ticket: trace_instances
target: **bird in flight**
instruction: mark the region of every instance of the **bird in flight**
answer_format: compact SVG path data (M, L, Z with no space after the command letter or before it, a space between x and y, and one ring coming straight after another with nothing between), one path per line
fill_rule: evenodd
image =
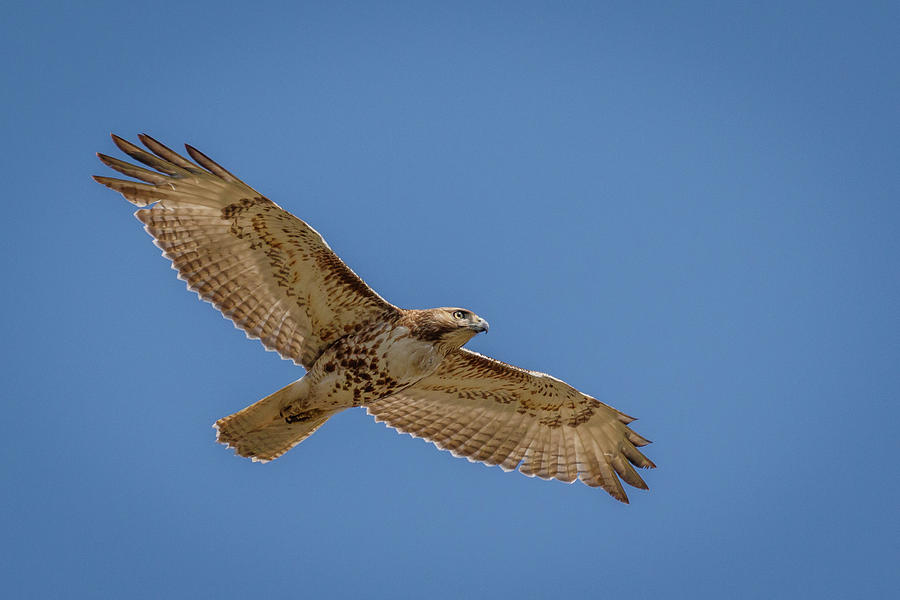
M488 322L465 308L400 309L383 299L341 260L314 229L259 193L192 146L185 145L190 160L143 133L139 137L146 150L113 134L114 145L147 168L98 153L101 162L136 181L98 176L94 180L116 191L140 209L134 213L187 285L253 339L306 369L305 376L214 425L218 440L241 456L264 462L277 458L307 438L336 413L352 407L364 407L376 419L401 432L420 437L457 456L533 476L601 487L619 501L629 502L620 479L637 488L648 489L634 467L656 467L637 448L650 443L627 425L635 419L547 374L519 368L462 348L476 334L488 331Z

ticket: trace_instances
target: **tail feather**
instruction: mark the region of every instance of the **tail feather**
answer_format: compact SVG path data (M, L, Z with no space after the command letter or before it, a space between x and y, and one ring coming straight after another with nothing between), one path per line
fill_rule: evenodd
M217 421L213 426L217 431L217 441L235 449L236 454L250 458L254 461L267 462L280 456L310 436L332 416L343 409L308 408L286 421L282 409L292 401L302 399L305 391L304 381L300 380L286 387L238 412Z

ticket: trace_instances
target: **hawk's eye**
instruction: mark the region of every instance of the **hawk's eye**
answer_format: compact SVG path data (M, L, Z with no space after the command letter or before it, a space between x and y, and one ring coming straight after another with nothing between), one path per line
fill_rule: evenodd
M466 313L464 311L458 310L453 313L453 317L457 319L463 319L466 317Z

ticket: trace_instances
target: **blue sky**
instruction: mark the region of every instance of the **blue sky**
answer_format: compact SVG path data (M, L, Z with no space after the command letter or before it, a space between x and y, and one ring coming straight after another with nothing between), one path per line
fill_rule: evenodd
M896 469L900 346L900 151L897 3L442 3L261 3L245 9L214 3L12 3L0 27L5 236L3 246L5 338L0 583L7 597L509 597L866 597L897 590L899 480ZM303 371L261 348L184 289L121 198L88 178L107 173L93 152L114 153L110 131L132 139L142 130L172 146L189 141L320 231L339 254L386 299L405 307L464 305L491 321L491 334L474 339L471 348L515 364L549 372L634 416L658 470L645 473L650 492L633 491L628 507L587 486L540 481L472 464L376 424L362 411L343 412L298 448L269 465L250 464L214 443L212 423L298 378Z

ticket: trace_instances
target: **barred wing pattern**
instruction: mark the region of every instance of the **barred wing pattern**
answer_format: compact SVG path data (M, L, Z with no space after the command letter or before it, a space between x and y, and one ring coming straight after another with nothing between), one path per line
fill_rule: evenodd
M313 228L271 202L196 149L185 146L194 163L146 135L139 136L150 153L114 135L112 140L125 153L155 170L151 170L98 153L99 158L112 169L146 183L97 176L93 179L121 193L130 202L143 208L135 213L189 288L218 309L250 338L259 338L265 347L309 369L324 349L335 340L400 310L383 299L346 266Z
M374 417L401 432L433 442L438 447L475 462L501 466L505 471L517 469L525 475L571 482L579 479L589 486L603 488L621 502L629 502L619 477L631 486L648 489L632 465L645 468L656 466L636 448L650 443L627 426L634 419L548 375L515 367L461 348L447 357L435 373L399 393L370 403L367 408Z

